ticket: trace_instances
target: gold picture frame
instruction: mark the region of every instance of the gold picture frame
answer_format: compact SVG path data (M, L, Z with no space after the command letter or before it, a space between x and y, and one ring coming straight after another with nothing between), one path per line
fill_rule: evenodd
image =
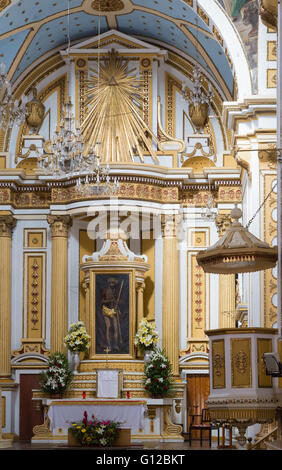
M89 303L90 319L89 323L90 327L90 333L92 340L90 350L90 359L106 361L110 359L122 360L135 359L134 334L135 336L136 322L135 314L136 308L135 277L135 269L123 268L114 269L114 268L105 270L101 269L97 270L90 270L89 275L90 302ZM97 278L103 276L104 276L104 280L108 278L115 278L124 280L128 278L128 302L125 317L128 312L127 332L127 336L126 340L128 347L125 352L119 351L115 352L109 351L107 343L104 344L104 354L101 350L101 345L98 349L97 339L98 329L102 325L98 323L99 319L98 317L99 313L101 322L101 311L97 312L97 296L100 295L96 292L97 282ZM117 289L121 289L120 283ZM122 320L125 321L124 317Z

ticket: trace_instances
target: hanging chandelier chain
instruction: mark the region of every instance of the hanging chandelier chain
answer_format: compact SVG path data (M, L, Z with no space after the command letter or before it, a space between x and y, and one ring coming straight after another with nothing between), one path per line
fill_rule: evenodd
M276 182L273 186L271 190L267 195L263 201L260 205L255 213L249 221L246 226L247 230L251 224L266 202L270 196L274 191L277 185L277 180Z

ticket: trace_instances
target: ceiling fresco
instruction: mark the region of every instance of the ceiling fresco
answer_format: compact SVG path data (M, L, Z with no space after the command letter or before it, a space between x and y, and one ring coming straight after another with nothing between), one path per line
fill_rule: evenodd
M223 92L225 99L232 100L234 88L234 69L224 40L214 25L211 11L204 11L195 0L68 0L38 0L0 0L0 62L4 62L8 71L10 80L15 84L41 60L45 57L56 53L67 46L68 32L68 22L70 27L70 37L72 44L112 29L122 32L175 51L193 62L198 62L202 68ZM242 0L220 0L221 6L232 16L234 11L239 12L237 17L232 17L234 23L244 23L242 12L248 3L253 3L257 0L246 2ZM249 44L247 39L246 45L251 48Z
M259 16L258 12L259 4L259 0L219 0L221 4L231 18L233 23L238 31L242 40L248 59L252 74L254 89L256 89L257 83L257 73L258 51L258 28Z

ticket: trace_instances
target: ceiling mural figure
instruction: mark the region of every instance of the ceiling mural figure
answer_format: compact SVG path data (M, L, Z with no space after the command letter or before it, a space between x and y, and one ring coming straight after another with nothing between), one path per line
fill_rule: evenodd
M251 70L254 91L256 92L257 88L257 77L258 55L258 21L259 17L258 12L258 0L223 0L224 6L227 12L230 16L239 33L245 48Z

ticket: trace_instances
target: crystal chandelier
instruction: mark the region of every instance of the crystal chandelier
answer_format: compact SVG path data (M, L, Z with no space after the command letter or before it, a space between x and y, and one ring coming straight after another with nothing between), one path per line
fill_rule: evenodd
M72 104L70 98L69 98L64 107L63 112L63 116L57 128L54 136L51 142L50 148L52 157L48 159L42 158L40 161L39 168L43 170L45 174L60 178L68 178L75 175L75 173L80 164L84 147L79 128L74 129L74 117L72 111Z
M208 91L204 90L202 76L200 69L198 65L199 61L199 53L198 48L199 40L198 33L199 29L198 20L198 14L196 17L196 50L195 65L193 71L193 76L192 80L194 83L194 87L192 92L190 93L186 87L183 87L182 93L189 106L189 114L190 118L196 129L196 132L200 132L206 123L208 119L208 113L210 102L213 97L212 86L209 80L208 87ZM198 5L196 0L196 11L198 11Z
M5 64L1 62L0 67L0 82L1 92L2 98L0 102L0 128L5 129L12 128L14 124L20 126L24 121L27 115L28 111L26 106L27 98L24 94L21 100L22 101L14 100L12 96L12 88L5 71Z
M184 97L187 99L188 103L197 106L200 104L209 104L213 96L212 87L211 88L211 83L209 81L208 91L204 92L202 89L202 78L200 70L197 64L194 66L193 75L194 88L192 94L188 96L186 88L184 91Z
M103 166L100 162L101 158L97 154L95 148L90 148L85 156L84 151L85 147L79 127L74 128L75 119L72 110L72 105L70 97L64 107L63 116L52 140L50 146L51 154L48 156L44 155L39 157L38 168L47 176L52 176L57 179L75 180L77 190L80 194L87 195L102 193L115 193L118 189L118 183L115 177L112 183L109 173L110 170L109 165Z

